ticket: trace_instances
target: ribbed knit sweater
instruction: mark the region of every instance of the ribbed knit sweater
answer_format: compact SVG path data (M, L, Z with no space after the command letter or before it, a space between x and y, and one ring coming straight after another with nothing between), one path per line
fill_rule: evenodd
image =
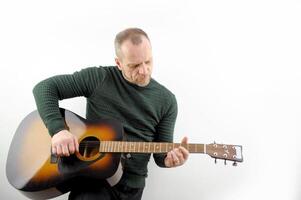
M42 81L35 86L33 90L34 95L39 113L49 131L52 136L65 128L64 121L60 113L58 101L64 99L80 96L84 96L87 100L86 113L86 118L89 120L108 118L119 120L123 125L125 133L125 138L127 141L164 142L172 142L174 127L177 115L177 104L175 96L167 89L152 78L148 85L144 87L139 86L131 83L126 80L116 66L104 67L103 66L86 68L72 74L55 76ZM145 179L147 176L147 165L150 158L150 154L131 154L131 158L127 159L124 164L124 174L120 182L134 188L140 188L145 186ZM164 162L165 154L152 154L157 165L161 167L165 167Z

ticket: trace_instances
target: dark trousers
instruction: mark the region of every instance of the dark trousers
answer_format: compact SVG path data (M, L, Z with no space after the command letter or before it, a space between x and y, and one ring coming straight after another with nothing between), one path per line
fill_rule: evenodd
M118 184L112 187L105 181L100 182L99 181L95 182L82 182L82 184L77 184L78 186L72 188L68 199L71 200L124 200L141 200L144 188L131 188L127 186L120 184Z

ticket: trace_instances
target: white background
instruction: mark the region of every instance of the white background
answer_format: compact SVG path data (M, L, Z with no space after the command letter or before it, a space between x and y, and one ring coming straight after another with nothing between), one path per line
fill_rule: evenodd
M0 32L1 104L0 129L1 133L0 148L0 189L1 199L24 199L24 197L8 184L5 173L5 164L10 142L19 122L30 112L36 108L31 89L39 81L53 75L71 73L82 68L99 65L114 65L114 56L113 41L116 33L127 27L140 27L148 33L152 42L155 63L153 77L166 86L177 96L179 111L175 132L175 141L178 142L184 136L188 136L190 141L196 143L204 143L219 142L243 145L244 162L235 167L229 164L224 166L222 160L216 165L208 155L192 155L184 166L173 169L158 168L151 159L149 166L149 174L143 200L161 199L214 200L218 199L229 200L278 199L297 200L301 199L301 162L299 149L301 125L301 69L301 2L297 0L269 1L264 0L238 1L195 1L185 0L161 1L157 0L147 1L136 0L126 1L44 1L20 1L0 2ZM85 110L85 100L81 98L63 101L60 105L84 116ZM66 194L56 199L67 199Z

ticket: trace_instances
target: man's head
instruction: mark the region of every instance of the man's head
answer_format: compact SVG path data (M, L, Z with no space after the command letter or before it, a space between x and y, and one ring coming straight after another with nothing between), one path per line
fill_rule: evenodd
M153 65L152 52L150 41L147 35L143 30L136 28L130 28L122 31L116 35L115 42L115 50L116 56L115 61L119 70L121 70L124 78L128 81L137 85L141 86L145 86L149 84L151 77Z

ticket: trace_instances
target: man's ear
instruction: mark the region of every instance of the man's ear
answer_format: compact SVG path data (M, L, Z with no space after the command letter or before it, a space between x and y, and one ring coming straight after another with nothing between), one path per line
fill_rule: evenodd
M115 60L115 62L119 70L122 70L121 63L118 57L116 57Z

